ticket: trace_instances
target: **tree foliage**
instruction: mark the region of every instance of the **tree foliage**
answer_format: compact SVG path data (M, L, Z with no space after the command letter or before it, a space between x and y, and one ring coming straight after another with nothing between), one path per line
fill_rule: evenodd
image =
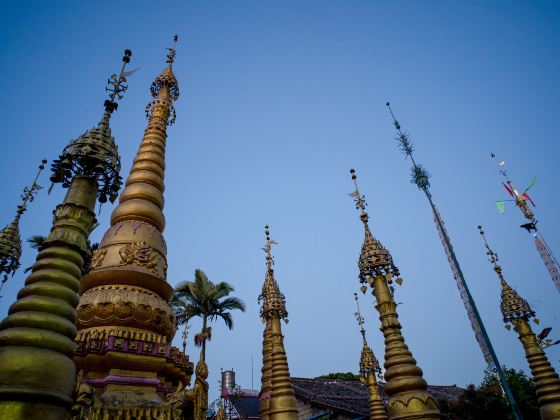
M496 370L486 369L482 383L477 388L474 384L469 385L456 402L440 401L440 408L445 419L456 420L476 420L481 419L504 420L511 420L515 418L505 396L502 391L501 385L497 376ZM535 392L534 382L532 378L528 377L524 371L503 367L504 373L524 420L536 420L540 418Z
M331 373L324 375L319 376L313 379L328 379L339 380L354 381L358 381L360 380L360 376L351 372L338 372L334 373Z
M245 311L246 307L243 301L237 297L229 296L234 290L234 287L228 283L222 282L214 284L201 269L195 270L195 277L194 281L185 281L181 282L176 286L174 295L171 304L179 325L186 324L193 318L198 317L202 319L203 323L202 331L195 335L195 345L201 345L205 349L205 342L211 339L212 328L207 326L207 322L221 318L229 329L233 329L233 319L230 311L235 310Z

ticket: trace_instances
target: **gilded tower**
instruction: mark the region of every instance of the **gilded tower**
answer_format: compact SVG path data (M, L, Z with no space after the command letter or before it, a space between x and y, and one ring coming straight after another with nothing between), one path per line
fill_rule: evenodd
M366 339L364 325L364 319L360 312L357 293L354 293L357 307L356 317L359 324L363 342L359 366L360 370L360 380L367 386L369 397L370 420L388 420L388 418L384 402L381 396L380 388L378 384L376 375L381 375L381 370L379 363L372 350L369 346Z
M271 246L277 242L270 239L269 226L265 226L266 244L263 249L266 253L267 269L261 295L259 297L259 301L262 305L260 313L262 319L266 324L263 336L263 354L262 385L259 404L260 417L270 420L296 420L298 416L298 410L294 392L290 377L287 356L284 346L281 325L281 320L288 322L284 296L281 292L274 276L274 262L271 252Z
M395 275L397 284L402 284L402 279L389 251L371 234L368 223L369 216L365 210L366 204L365 197L359 193L355 172L352 168L351 174L355 184L355 190L351 195L356 203L356 209L361 210L360 218L364 225L365 237L358 263L360 272L361 292L366 293L368 283L376 300L376 306L381 324L381 330L385 339L385 378L387 382L384 389L389 396L387 407L389 418L393 420L430 419L440 419L440 414L435 400L427 391L427 384L422 376L422 372L404 341L393 295L392 284Z
M72 394L76 375L73 357L75 350L77 295L85 259L89 251L87 240L96 220L93 210L97 200L101 203L115 200L121 185L120 162L116 145L109 126L110 117L127 86L124 69L131 56L131 50L125 50L120 74L110 77L110 97L105 102L105 111L98 125L69 143L58 158L53 163L51 181L68 189L64 201L53 211L53 223L49 234L40 249L31 273L27 278L24 287L19 291L17 301L11 305L7 316L0 325L0 419L59 419L68 417L73 401Z
M77 321L78 333L76 338L77 350L74 360L78 371L84 373L84 382L94 388L97 397L94 403L102 407L111 404L122 407L157 406L162 405L164 396L189 383L193 368L187 357L171 344L176 328L174 315L168 303L173 295L173 290L166 280L167 269L166 248L163 232L165 224L163 206L166 130L175 120L173 102L179 98L179 87L173 71L175 43L167 55L167 66L155 79L150 88L152 99L146 108L148 124L117 206L111 216L111 224L91 260L91 271L81 279ZM112 415L118 419L124 412ZM125 415L134 415L134 411Z
M510 323L512 324L523 346L527 360L534 378L536 394L541 418L545 420L560 419L560 378L550 363L530 325L529 320L535 317L535 313L526 300L521 297L506 281L502 273L502 269L498 262L498 256L489 246L481 226L477 227L483 238L489 260L499 278L501 286L501 302L500 306L506 328L511 329ZM533 320L538 323L537 319Z

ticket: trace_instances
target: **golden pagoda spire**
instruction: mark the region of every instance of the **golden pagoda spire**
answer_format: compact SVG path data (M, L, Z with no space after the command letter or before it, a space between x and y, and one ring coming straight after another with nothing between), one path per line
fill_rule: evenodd
M427 384L422 375L422 370L417 366L416 362L404 341L393 295L392 280L393 276L397 276L396 283L401 284L403 280L399 277L399 270L394 264L391 255L371 233L368 223L368 215L365 209L366 205L365 196L361 195L357 185L355 172L352 168L350 172L355 185L355 191L350 194L355 200L357 209L361 210L360 217L364 225L365 233L365 238L358 263L360 272L359 278L362 285L361 290L364 294L367 290L366 283L370 285L377 303L375 307L379 313L381 324L381 330L385 338L385 378L387 382L384 389L389 396L387 407L389 418L402 420L409 419L440 419L440 414L435 400L427 391Z
M364 319L360 311L357 292L354 295L357 307L356 318L360 327L363 343L360 361L360 380L367 385L369 396L370 420L388 420L386 409L380 393L380 388L378 385L376 375L381 375L381 369L372 349L368 346L365 334L364 323Z
M167 282L167 253L163 233L164 225L163 206L165 155L167 128L175 118L173 103L179 96L179 87L173 71L176 37L172 48L168 48L166 68L155 78L150 88L152 98L147 107L148 123L118 204L111 216L111 225L104 235L98 249L92 254L91 271L81 279L77 321L78 334L76 338L77 350L74 360L79 370L84 370L84 381L94 387L101 400L126 400L122 416L131 415L141 406L163 404L163 397L176 390L179 383L188 384L194 368L186 355L171 345L176 329L174 313L168 303L173 295L173 289Z
M535 390L542 420L560 419L560 378L548 360L530 325L529 320L535 317L535 313L526 300L521 297L506 281L502 273L502 269L498 262L498 256L489 246L482 227L478 226L479 231L483 239L489 260L498 276L501 284L501 310L506 329L510 329L512 324L524 348L526 357L535 381ZM534 323L538 324L538 320L534 319Z
M97 199L101 202L116 195L120 187L120 162L117 149L108 124L109 117L116 107L114 97L105 103L105 113L100 123L66 146L59 158L53 162L51 181L55 183L60 182L68 190L63 203L55 208L51 231L38 254L32 271L18 295L18 299L9 309L9 316L0 323L0 419L51 419L66 418L70 412L76 372L72 358L75 348L77 292L85 257L89 251L87 240L96 220L93 210ZM124 66L113 87L120 92L126 91ZM124 65L130 61L131 51L126 50L123 59Z
M7 280L9 275L13 276L20 265L20 259L22 251L22 244L19 229L19 224L21 216L27 209L27 203L33 201L36 194L42 187L37 184L40 173L44 170L47 160L42 160L37 174L31 186L25 187L21 196L22 201L18 207L13 221L0 231L0 274L3 273L2 279L0 285L0 293Z
M265 408L264 416L269 420L296 420L298 415L297 405L289 371L288 362L284 346L280 320L288 321L284 295L282 294L274 277L274 261L271 251L271 246L277 243L270 239L269 227L265 225L266 244L263 249L266 253L267 271L261 294L258 300L262 305L260 313L261 317L267 324L264 335L263 346L270 346L269 365L266 373L270 372L270 391L267 387L264 366L263 367L263 388L269 393L268 404L264 403L259 406ZM263 347L263 359L268 351ZM261 388L261 398L264 392Z

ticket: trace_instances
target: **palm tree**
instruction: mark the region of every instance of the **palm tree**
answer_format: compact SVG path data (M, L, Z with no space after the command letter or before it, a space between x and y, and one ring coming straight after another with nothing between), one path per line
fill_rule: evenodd
M234 291L234 287L226 282L222 282L215 284L209 280L205 273L199 269L195 269L195 281L185 281L181 282L176 286L174 296L171 302L171 305L176 317L178 325L187 324L192 318L199 317L202 319L202 331L195 336L195 345L202 347L202 357L205 357L205 350L206 340L211 340L211 327L208 326L208 321L213 321L220 317L231 331L233 327L233 319L230 311L235 310L240 310L245 313L246 306L243 301L239 298L227 295Z

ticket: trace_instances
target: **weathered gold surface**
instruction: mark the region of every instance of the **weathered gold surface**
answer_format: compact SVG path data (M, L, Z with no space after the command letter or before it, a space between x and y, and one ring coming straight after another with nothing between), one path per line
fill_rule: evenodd
M33 266L32 273L27 279L24 287L18 294L18 300L10 307L9 314L0 325L0 419L65 418L71 405L75 376L75 369L72 358L75 347L73 340L76 333L75 320L79 279L84 261L83 257L87 251L86 241L95 221L94 208L97 192L96 182L87 177L76 177L72 182L63 203L57 207L51 231Z
M261 318L266 321L266 327L263 336L263 372L259 409L264 409L264 418L271 420L296 420L298 413L294 390L291 382L286 352L284 347L281 326L281 319L287 320L287 313L285 305L285 297L281 292L275 279L273 267L274 261L271 252L271 245L277 243L270 239L268 225L265 229L266 237L266 246L262 249L266 252L267 272L259 300L262 304L261 311Z
M351 195L355 200L357 209L361 210L360 218L364 225L365 233L365 239L359 261L360 280L363 285L361 289L365 294L368 284L372 287L381 324L381 330L385 338L385 378L387 382L385 386L385 391L389 396L387 403L387 411L390 419L394 420L429 419L437 419L441 418L435 399L427 391L427 384L422 375L422 370L417 366L416 362L404 341L392 291L389 286L392 282L393 275L399 276L399 271L393 262L392 255L372 236L368 223L368 215L365 210L366 204L364 196L360 194L356 181L355 171L351 170L352 178L355 184L355 190ZM401 284L402 280L397 277L397 283Z
M194 404L195 395L200 399L200 384L192 390L186 390L194 367L186 355L170 345L176 330L175 317L168 303L174 292L166 280L167 271L166 244L162 233L165 225L163 209L166 127L174 116L173 103L178 97L178 85L172 70L175 51L172 47L168 56L168 66L155 80L151 88L153 98L148 107L148 124L117 206L111 215L111 226L104 235L99 247L92 257L92 271L81 279L77 324L79 332L76 341L78 347L75 358L76 365L85 372L85 382L95 387L97 398L93 407L95 413L117 419L128 419L134 416L158 415L169 419L177 417L188 400ZM119 409L111 406L118 401Z
M272 343L270 335L271 333L271 321L265 321L266 323L263 335L263 346L262 353L263 361L261 371L261 389L259 395L259 414L261 420L268 420L268 414L271 391L271 365Z
M366 382L369 394L369 398L370 420L389 420L386 409L385 404L381 396L379 391L379 387L376 380L375 374L373 372L369 372L367 377Z

